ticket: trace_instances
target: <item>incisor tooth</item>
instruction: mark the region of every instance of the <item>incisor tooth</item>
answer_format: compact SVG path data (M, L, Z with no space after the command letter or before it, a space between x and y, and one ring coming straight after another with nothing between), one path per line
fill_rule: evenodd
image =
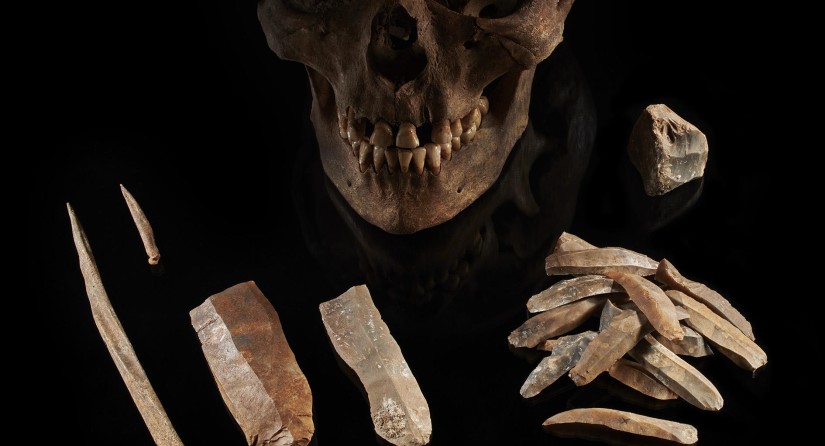
M389 124L382 120L379 120L376 124L373 132L370 138L370 143L376 146L387 147L391 146L393 143L393 139L392 130Z
M360 145L359 158L359 168L362 173L366 172L372 163L373 153L373 146L365 139L363 139Z
M487 97L483 96L481 96L479 100L478 108L482 116L487 114L489 110L489 102Z
M461 150L461 138L458 136L452 138L451 145L451 149L457 151Z
M453 138L460 137L461 134L463 129L462 130L462 125L461 120L457 119L452 121L451 120L450 127L451 134Z
M451 142L452 135L451 133L450 124L448 120L442 120L435 124L432 131L431 138L434 143L439 144L447 144Z
M426 163L427 167L434 175L438 175L441 170L441 149L440 145L432 143L425 144L426 154Z
M412 159L412 153L410 150L398 149L398 157L401 171L404 173L408 173L410 163Z
M385 164L386 160L385 148L380 146L374 146L373 153L373 165L375 173L379 173L384 164Z
M402 123L400 126L399 131L396 137L396 146L400 148L413 149L419 147L419 141L416 132L416 128L410 123Z
M415 172L419 175L423 174L426 158L426 154L427 150L423 147L419 147L412 150L412 159Z
M398 150L393 147L389 147L385 149L385 155L387 166L388 171L391 175L393 173L397 170L399 163L399 159Z

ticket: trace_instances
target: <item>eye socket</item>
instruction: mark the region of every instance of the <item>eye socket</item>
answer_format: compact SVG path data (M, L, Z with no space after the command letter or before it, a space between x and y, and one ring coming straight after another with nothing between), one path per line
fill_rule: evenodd
M330 8L333 4L341 2L338 0L283 0L284 3L293 10L304 13L314 14L322 12Z
M508 16L518 9L524 0L469 0L463 9L463 13L472 17L491 18L500 18Z

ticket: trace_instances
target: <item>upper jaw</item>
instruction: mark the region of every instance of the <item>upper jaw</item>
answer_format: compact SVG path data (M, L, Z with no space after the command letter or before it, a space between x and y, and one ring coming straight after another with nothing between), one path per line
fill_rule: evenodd
M534 69L509 72L502 77L497 86L489 95L487 113L482 113L485 103L478 97L474 107L462 117L414 127L408 123L384 126L379 119L374 122L361 118L352 109L339 112L332 86L317 72L308 68L313 94L312 120L321 153L322 163L325 173L356 213L369 222L391 233L400 234L411 233L440 224L450 219L473 202L495 182L511 150L527 125L530 91ZM451 126L449 148L444 130L444 121L461 123L461 130Z

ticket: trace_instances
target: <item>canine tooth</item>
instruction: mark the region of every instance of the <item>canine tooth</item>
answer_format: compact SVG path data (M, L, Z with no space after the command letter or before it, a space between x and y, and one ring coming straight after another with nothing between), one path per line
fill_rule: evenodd
M374 146L373 153L373 164L375 173L379 173L386 161L385 148L380 146Z
M393 139L392 130L389 124L382 120L379 120L376 124L373 132L370 138L370 143L376 146L387 147L393 145Z
M390 174L394 173L397 169L399 164L399 160L398 149L393 147L389 147L385 149L385 157L388 171Z
M452 138L451 145L451 149L457 151L461 150L461 141L460 137L457 136Z
M462 132L462 136L468 129L473 128L477 129L481 122L481 113L478 108L474 108L463 118L461 120L462 128L465 130Z
M359 120L349 119L347 130L347 136L350 144L360 143L361 139L365 138L364 137L365 129L365 124L363 120Z
M423 174L425 164L426 160L426 155L427 151L425 147L419 147L412 150L413 161L413 165L416 173L419 175Z
M372 163L373 154L373 150L374 146L369 143L366 139L363 139L360 145L359 158L359 167L361 172L364 173L369 168Z
M452 153L452 142L448 142L444 144L438 144L440 148L441 156L441 158L448 161L451 159ZM460 137L459 140L460 142Z
M439 144L429 143L425 145L426 153L426 163L427 167L434 175L438 175L441 170L441 148Z
M483 96L482 95L479 99L479 101L478 108L482 116L487 114L489 110L489 101L487 97Z
M460 139L462 143L466 144L472 141L474 138L476 134L476 128L477 127L473 126L465 130L464 131L461 136Z
M346 114L342 113L338 113L338 119L339 135L343 140L348 138L347 128L348 130L348 120Z
M412 151L403 149L398 149L398 157L401 171L404 173L407 173L409 169L409 166L413 156Z
M442 120L435 124L432 131L431 138L433 142L440 145L443 144L447 144L451 142L452 135L451 133L450 124L448 120Z
M396 146L400 148L411 149L417 148L419 145L419 141L416 132L416 128L410 123L402 123L400 126L399 131L396 137Z

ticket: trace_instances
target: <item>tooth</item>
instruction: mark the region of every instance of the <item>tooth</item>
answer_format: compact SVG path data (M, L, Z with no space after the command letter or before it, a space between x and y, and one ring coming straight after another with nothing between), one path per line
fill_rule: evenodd
M380 146L374 146L373 153L373 161L374 169L375 173L379 173L384 164L385 164L386 160L385 148Z
M404 173L407 173L409 169L409 166L413 156L412 151L403 149L398 149L398 157L401 171Z
M350 143L351 144L359 143L364 138L365 126L365 122L361 119L356 120L354 119L348 119L347 136Z
M356 142L351 144L351 151L353 156L358 157L358 155L360 147L360 141L358 141Z
M441 154L441 158L448 161L451 160L452 154L452 142L449 142L445 144L439 144ZM458 137L459 141L460 143L460 137L459 139Z
M451 134L452 136L451 140L452 150L459 151L461 148L461 142L460 137L462 133L462 125L460 120L457 119L451 122Z
M348 138L347 130L348 126L348 122L346 114L338 112L338 119L339 135L343 140Z
M478 108L475 108L463 118L461 120L462 127L464 131L463 134L468 129L473 128L477 129L481 122L481 113Z
M466 144L472 141L474 138L476 134L476 128L477 127L473 126L464 131L461 136L460 139L462 143Z
M361 172L364 173L369 168L372 163L373 153L373 148L374 146L370 144L368 140L365 139L364 138L360 144L359 161L359 167Z
M389 147L385 149L385 155L387 166L388 172L391 174L395 172L398 167L399 163L399 158L397 149L393 147Z
M396 146L400 148L413 149L419 146L419 141L416 132L416 128L410 123L402 123L400 126L399 131L396 137Z
M441 149L440 145L432 143L425 144L426 154L426 164L428 169L435 175L439 175L441 168Z
M448 120L440 121L434 125L431 135L431 139L434 143L439 144L446 144L451 142L452 134L451 136L450 124Z
M483 96L481 96L479 100L478 108L482 116L487 114L489 110L489 102L487 97Z
M419 175L423 174L426 158L427 151L425 147L419 147L412 150L413 161L413 165L416 173Z
M370 143L376 146L387 147L393 145L393 139L392 130L389 124L382 120L379 120L376 124L373 132L370 138Z

